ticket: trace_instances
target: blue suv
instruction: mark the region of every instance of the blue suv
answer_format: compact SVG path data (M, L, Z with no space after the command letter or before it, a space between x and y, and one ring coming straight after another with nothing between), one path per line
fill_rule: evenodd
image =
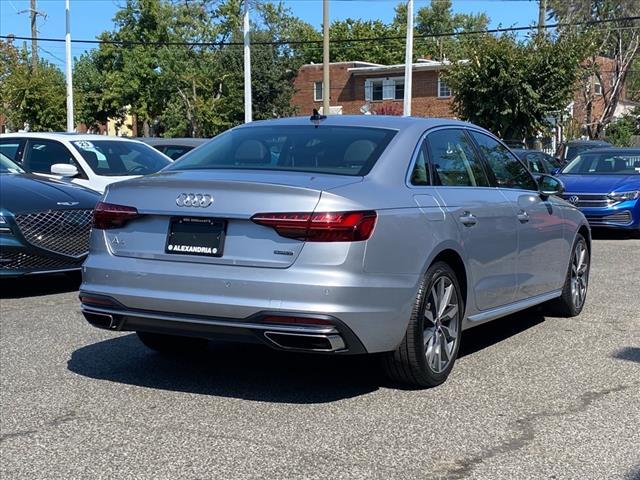
M575 205L583 212L591 226L630 230L640 236L640 148L600 148L583 152L564 168L558 176L566 186L563 196L566 200Z

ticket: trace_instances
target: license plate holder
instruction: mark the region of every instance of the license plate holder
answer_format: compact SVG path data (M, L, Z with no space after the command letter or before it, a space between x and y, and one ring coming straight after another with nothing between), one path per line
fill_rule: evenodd
M190 255L213 257L221 257L223 253L227 222L223 220L213 218L193 217L173 217L170 220L165 249L165 253L169 254Z

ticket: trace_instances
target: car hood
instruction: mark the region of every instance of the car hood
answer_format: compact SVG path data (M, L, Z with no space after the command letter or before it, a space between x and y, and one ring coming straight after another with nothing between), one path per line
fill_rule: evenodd
M565 186L566 193L600 193L604 194L616 191L621 191L640 190L640 175L584 175L560 174L556 177L561 179Z
M28 174L0 174L0 207L3 211L7 211L16 214L42 210L71 208L76 209L93 209L100 198L100 195L83 187L66 182Z

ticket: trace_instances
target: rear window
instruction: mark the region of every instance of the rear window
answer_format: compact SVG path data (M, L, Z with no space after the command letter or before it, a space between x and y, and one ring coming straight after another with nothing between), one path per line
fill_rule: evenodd
M247 127L235 129L218 136L202 147L187 154L172 165L168 170L247 169L310 172L357 176L366 176L396 133L392 130L379 128L332 126L310 126Z

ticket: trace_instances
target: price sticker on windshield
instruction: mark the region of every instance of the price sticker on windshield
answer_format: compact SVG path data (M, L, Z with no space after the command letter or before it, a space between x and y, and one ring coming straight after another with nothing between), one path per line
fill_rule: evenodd
M77 141L73 143L79 148L85 150L90 150L95 149L94 145L92 142L84 140L85 141Z

